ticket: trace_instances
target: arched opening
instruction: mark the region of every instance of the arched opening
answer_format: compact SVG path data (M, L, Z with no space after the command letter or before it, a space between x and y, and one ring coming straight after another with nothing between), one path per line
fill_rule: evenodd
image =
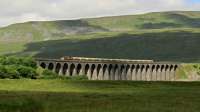
M70 66L70 74L68 75L72 76L74 72L75 66L76 65L72 64Z
M133 78L135 78L136 67L137 66L133 65L131 67L131 73Z
M160 65L157 65L156 68L156 72L160 69Z
M150 65L146 65L145 71L146 73L146 80L149 81L151 80L150 71Z
M161 65L161 80L164 81L166 80L166 74L165 69L165 65Z
M40 65L44 70L46 68L46 64L45 63L41 63Z
M169 75L170 67L171 66L167 65L165 67L165 79L168 80L169 80Z
M140 65L137 65L136 68L136 72L138 75L138 73L140 69Z
M119 80L119 68L117 64L114 66L114 80Z
M87 76L89 68L89 64L86 64L85 67L85 73Z
M126 68L126 75L129 70L130 68L130 65L127 65Z
M178 65L175 65L174 67L174 71L176 71L178 67Z
M122 74L122 73L125 68L125 66L123 65L121 65L120 73Z
M161 67L162 66L158 65L156 67L156 80L159 80L160 82L161 78L161 74L159 73L161 73L160 69L161 71Z
M111 74L111 71L113 66L110 64L109 67L108 72L109 70L109 74Z
M143 71L145 67L143 64L141 67L141 71Z
M173 65L170 66L170 71L174 70L173 69Z
M155 69L155 64L154 66L153 64L151 72L152 70L152 73Z
M107 66L106 63L103 67L103 73L104 75L107 68Z
M150 76L152 81L155 81L156 79L156 65L153 65L151 68L151 75Z
M146 73L145 65L141 65L141 69L140 73L141 71L140 78L142 80L146 80L146 78L145 71Z
M80 72L82 68L81 64L78 64L77 67L76 71L77 75L80 75Z
M56 68L55 72L58 73L59 73L59 72L61 68L61 64L59 63L56 64Z
M95 65L93 64L92 63L91 70L91 77L92 79L93 75L95 69Z
M150 67L148 64L146 67L146 72L148 72Z
M121 80L125 77L122 75L126 75L124 74L125 66L123 65L121 65L120 71L120 75L119 77Z
M161 67L161 71L163 72L165 67L163 64Z
M48 67L49 70L53 70L54 66L53 63L50 63Z
M132 70L135 69L135 65L132 65L131 68Z
M165 70L166 72L169 68L169 65L166 65Z
M114 74L117 75L119 75L115 73L118 71L118 65L115 65L114 70Z
M101 70L101 66L100 63L97 67L97 76L99 76L100 68Z
M66 73L68 69L68 64L66 62L63 67L63 69L62 73L65 74L66 74Z
M108 68L109 79L114 79L113 70L112 72L113 67L111 63Z

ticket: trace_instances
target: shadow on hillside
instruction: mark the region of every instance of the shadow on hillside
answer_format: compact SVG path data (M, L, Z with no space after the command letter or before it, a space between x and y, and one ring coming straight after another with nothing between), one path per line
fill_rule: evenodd
M171 14L167 16L170 18L172 18L177 21L185 24L190 27L200 28L200 18L191 18L183 15L177 14Z
M142 24L140 28L143 29L156 29L169 28L176 28L181 27L181 24L166 22L162 22L160 23L146 23Z
M89 24L87 21L81 20L59 20L61 21L56 21L56 25L58 26L59 30L63 32L64 33L74 33L79 34L91 32L103 32L101 31L105 32L110 30L107 29L102 27Z
M131 34L121 34L117 36L104 38L85 40L59 40L40 42L27 44L26 49L22 52L17 53L16 55L23 55L30 52L39 52L35 57L50 58L59 58L63 56L84 56L88 57L111 58L119 58L142 59L153 59L159 61L172 61L191 62L200 61L200 33L180 32L165 32L163 33L155 33L137 34L139 35Z
M185 27L200 28L200 18L191 18L184 15L179 14L175 14L176 13L172 14L168 14L165 16L169 19L166 20L169 20L171 19L177 22L167 22L153 23L151 22L142 24L140 27L142 29L155 29L170 28L174 28Z

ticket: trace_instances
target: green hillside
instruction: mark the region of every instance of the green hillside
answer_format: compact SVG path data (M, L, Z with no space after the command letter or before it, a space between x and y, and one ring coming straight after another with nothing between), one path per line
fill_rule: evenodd
M0 55L10 54L11 55L30 55L40 57L58 58L64 55L97 57L116 58L146 59L152 59L157 60L191 62L196 62L200 61L200 54L199 50L200 46L200 12L198 11L191 12L160 12L137 15L133 15L109 17L95 18L90 19L70 20L51 21L35 22L31 22L15 24L2 28L0 28Z

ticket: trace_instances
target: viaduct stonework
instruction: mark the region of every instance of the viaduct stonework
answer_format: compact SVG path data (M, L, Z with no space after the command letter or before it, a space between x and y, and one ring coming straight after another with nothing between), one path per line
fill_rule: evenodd
M87 76L89 80L124 80L145 81L175 81L176 79L176 72L180 64L176 63L166 62L155 62L152 60L138 60L118 59L109 59L93 58L73 57L64 57L60 59L37 59L37 64L43 68L51 70L63 76L72 76L85 75Z

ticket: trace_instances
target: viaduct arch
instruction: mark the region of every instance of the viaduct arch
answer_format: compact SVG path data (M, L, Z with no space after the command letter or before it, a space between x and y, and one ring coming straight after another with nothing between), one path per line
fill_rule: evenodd
M163 62L155 62L152 60L137 60L117 59L107 59L93 58L73 57L64 57L60 59L37 59L37 64L42 67L42 68L51 70L57 73L62 76L70 76L85 75L87 76L89 80L125 80L144 81L175 81L176 79L176 72L179 66L179 63Z

